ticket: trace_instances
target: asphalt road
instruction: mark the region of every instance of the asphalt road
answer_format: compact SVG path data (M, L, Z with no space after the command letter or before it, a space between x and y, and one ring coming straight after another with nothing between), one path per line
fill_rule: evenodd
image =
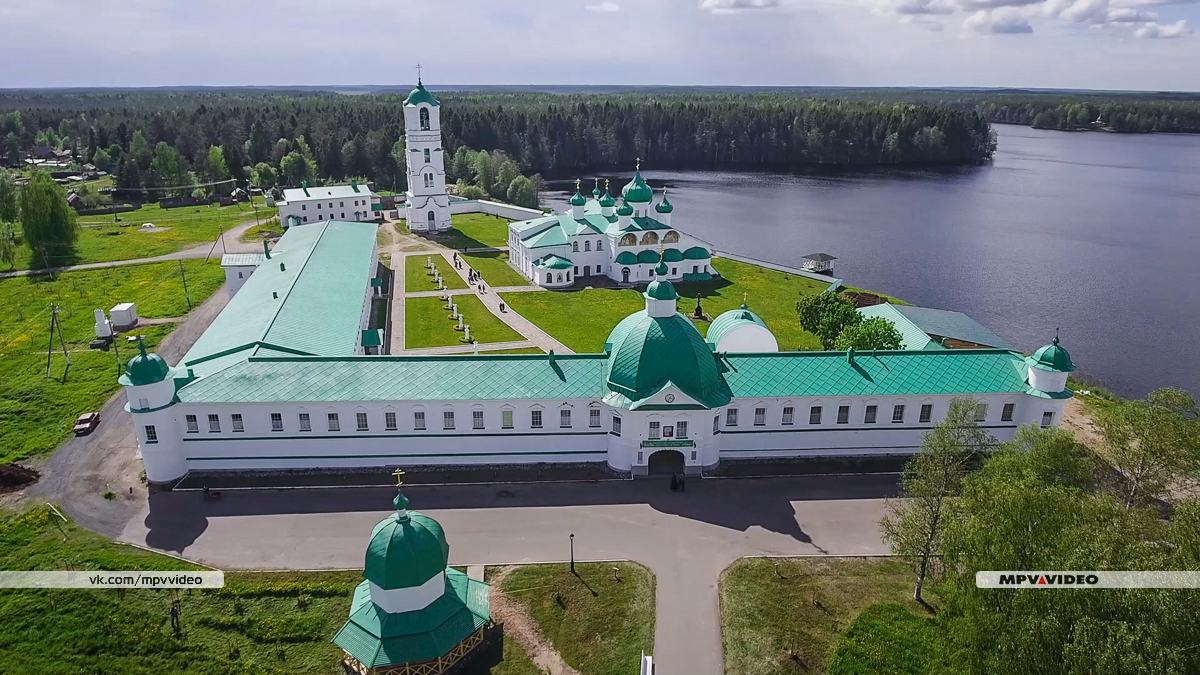
M717 589L720 572L739 557L758 555L834 555L887 553L876 526L883 513L882 498L896 493L896 476L821 476L754 479L689 480L686 493L671 493L665 480L466 486L406 486L412 506L439 520L447 533L452 564L491 564L566 561L570 554L569 534L574 533L576 560L635 560L649 567L657 577L656 671L662 675L713 675L723 672ZM220 501L205 501L199 492L156 493L122 533L122 540L168 551L223 568L264 569L362 568L365 545L374 524L386 515L395 490L386 488L225 491Z

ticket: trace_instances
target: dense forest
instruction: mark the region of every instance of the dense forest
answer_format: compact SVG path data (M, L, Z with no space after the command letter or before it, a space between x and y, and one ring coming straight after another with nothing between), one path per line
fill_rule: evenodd
M771 94L731 95L668 94L560 95L531 93L443 94L441 98L443 138L447 152L458 160L460 147L498 152L516 162L523 172L563 176L589 170L629 168L639 156L648 168L794 169L823 165L967 164L989 159L996 145L988 124L977 113L918 104L847 101ZM324 92L143 90L127 92L0 92L0 149L6 162L16 166L32 146L50 146L70 150L77 161L89 161L115 174L120 187L182 185L193 171L197 179L216 178L226 172L237 179L255 179L255 169L265 163L283 183L354 176L369 179L380 189L403 190L402 98L395 94L349 96ZM447 163L451 181L474 177L454 174L456 161Z

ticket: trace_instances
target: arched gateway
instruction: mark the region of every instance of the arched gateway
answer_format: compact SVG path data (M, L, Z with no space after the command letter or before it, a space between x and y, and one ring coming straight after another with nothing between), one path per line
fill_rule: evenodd
M682 452L672 449L663 449L655 452L648 457L648 473L653 474L677 474L685 472L685 458Z

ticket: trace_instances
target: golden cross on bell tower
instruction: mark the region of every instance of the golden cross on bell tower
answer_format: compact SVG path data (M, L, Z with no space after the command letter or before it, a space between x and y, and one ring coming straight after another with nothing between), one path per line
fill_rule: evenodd
M421 73L422 67L420 63L417 63L416 68L418 75L418 83L422 82L421 81Z
M396 477L397 483L397 488L402 487L403 483L403 477L405 473L402 469L398 468L391 474Z

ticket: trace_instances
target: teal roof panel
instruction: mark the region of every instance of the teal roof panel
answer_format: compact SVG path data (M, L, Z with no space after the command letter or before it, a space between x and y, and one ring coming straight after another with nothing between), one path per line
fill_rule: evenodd
M995 348L1009 350L1013 349L1012 345L981 324L962 312L922 307L898 305L889 305L928 335L937 338L945 337Z
M864 319L877 318L882 318L890 321L902 336L901 349L908 350L942 349L937 342L933 340L919 327L898 311L896 306L889 303L882 304L859 308L858 312Z

